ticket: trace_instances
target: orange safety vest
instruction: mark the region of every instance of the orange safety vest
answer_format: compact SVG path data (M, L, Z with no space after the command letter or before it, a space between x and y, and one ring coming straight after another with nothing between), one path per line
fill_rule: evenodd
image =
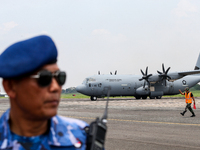
M193 100L191 96L191 92L188 93L188 95L185 91L185 99L186 103L192 103L192 99Z

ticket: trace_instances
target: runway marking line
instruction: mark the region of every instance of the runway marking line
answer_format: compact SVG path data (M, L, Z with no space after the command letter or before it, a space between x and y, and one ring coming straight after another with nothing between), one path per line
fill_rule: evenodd
M178 125L193 126L200 126L200 124L194 124L180 123L166 122L162 122L148 121L144 121L134 120L130 120L116 119L106 119L109 120L113 121L128 122L133 122L144 123L159 124L165 124L174 125ZM63 117L77 118L82 119L80 118L85 119L94 119L96 118L84 117L70 116L65 116Z
M180 123L165 122L161 122L149 121L144 121L134 120L130 120L116 119L106 119L109 120L113 121L128 122L133 122L144 123L159 124L165 124L174 125L178 125L193 126L200 126L200 124L194 124ZM63 116L66 117L74 118L85 119L96 119L94 118L88 117L84 117L70 116ZM6 111L1 111L0 109L0 112L4 112Z

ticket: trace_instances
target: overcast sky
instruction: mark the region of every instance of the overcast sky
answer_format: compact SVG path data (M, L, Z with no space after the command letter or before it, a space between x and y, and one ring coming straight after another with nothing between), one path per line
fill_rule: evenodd
M107 74L111 71L118 70L118 74L141 74L140 69L145 70L146 66L149 66L149 73L155 73L159 70L162 71L162 63L164 63L166 68L171 67L170 72L175 71L180 71L193 70L195 66L200 50L200 0L28 0L19 0L15 1L11 0L0 0L0 54L9 46L15 42L43 34L51 36L55 42L59 52L58 63L61 69L67 71L68 78L66 83L62 88L74 87L80 84L88 76L96 74L101 70L101 74Z

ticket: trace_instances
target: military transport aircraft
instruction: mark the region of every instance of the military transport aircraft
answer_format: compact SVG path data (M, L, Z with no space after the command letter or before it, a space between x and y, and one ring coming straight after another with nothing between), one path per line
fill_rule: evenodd
M77 92L78 92L91 97L90 98L93 102L99 98L106 97L107 92L110 87L110 96L133 96L137 99L146 99L148 96L151 100L156 98L160 100L163 95L172 95L179 94L179 89L183 90L187 87L191 87L197 84L200 80L200 53L195 67L192 71L179 72L175 72L169 73L170 67L166 70L165 69L164 64L162 64L162 72L158 71L157 70L158 74L148 74L148 67L146 67L145 73L141 70L142 75L117 75L117 70L112 76L112 73L105 75L101 75L99 71L97 75L91 76L86 78L81 85L76 87Z
M7 93L5 93L1 92L1 87L0 90L0 97L8 97Z

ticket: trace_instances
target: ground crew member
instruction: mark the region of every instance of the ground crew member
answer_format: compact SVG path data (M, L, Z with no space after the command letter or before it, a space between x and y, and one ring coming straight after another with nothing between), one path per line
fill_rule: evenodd
M180 89L179 92L183 95L185 95L185 99L186 103L185 111L184 111L181 113L180 113L183 117L184 115L187 111L188 108L189 110L192 114L191 118L192 117L196 117L195 116L194 112L191 106L192 102L193 99L194 103L195 106L195 100L193 95L190 91L189 93L189 89L187 86L185 89L186 92L184 93L183 94Z
M50 37L41 35L24 41L15 43L6 49L0 56L0 75L3 79L2 83L5 90L9 97L10 103L10 108L0 117L0 149L31 150L53 150L68 149L73 150L75 149L82 150L86 148L86 134L84 128L88 126L85 122L75 119L62 117L57 115L57 111L60 100L60 95L62 90L61 86L65 83L66 73L60 70L57 64L57 50L54 43Z

